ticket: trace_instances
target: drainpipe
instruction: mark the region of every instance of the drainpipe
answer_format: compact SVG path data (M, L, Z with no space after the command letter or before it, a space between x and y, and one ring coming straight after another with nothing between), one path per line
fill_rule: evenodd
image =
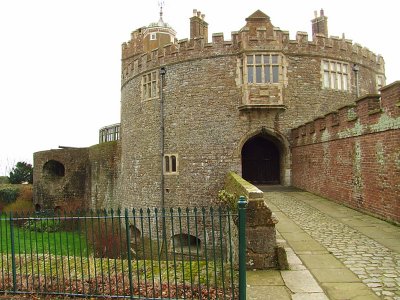
M357 99L358 99L360 95L359 90L359 71L360 69L358 64L354 64L352 70L353 70L355 74L356 84L356 95Z
M164 136L165 132L164 125L164 101L163 88L166 72L166 71L165 67L161 67L160 70L160 119L161 125L160 123L161 130L160 134L161 142L161 191L161 209L165 208L165 197L164 178L164 167L163 169L164 163Z

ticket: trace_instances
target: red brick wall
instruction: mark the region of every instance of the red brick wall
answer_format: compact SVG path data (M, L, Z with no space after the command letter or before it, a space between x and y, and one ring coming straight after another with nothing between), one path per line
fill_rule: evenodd
M365 211L395 222L400 223L400 80L382 89L381 95L368 95L357 100L356 105L343 107L336 112L332 113L292 130L291 134L292 142L292 157L293 185L308 191L315 193L360 210Z

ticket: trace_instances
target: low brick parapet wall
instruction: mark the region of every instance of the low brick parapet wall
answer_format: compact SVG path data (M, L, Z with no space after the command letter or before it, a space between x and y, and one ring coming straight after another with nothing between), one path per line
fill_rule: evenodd
M269 269L278 267L277 250L275 225L278 221L263 199L263 192L253 185L242 178L234 172L229 172L226 178L225 185L225 190L229 193L238 196L245 196L248 202L246 213L246 239L247 253L246 264L248 269Z
M292 163L293 185L300 188L328 198L361 211L369 213L395 223L400 223L400 179L399 175L400 167L400 80L381 89L381 94L361 96L353 105L348 105L296 128L291 131Z

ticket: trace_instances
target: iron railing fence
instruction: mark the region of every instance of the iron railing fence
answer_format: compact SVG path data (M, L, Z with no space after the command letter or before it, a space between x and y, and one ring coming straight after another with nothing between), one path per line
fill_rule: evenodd
M45 294L121 298L164 299L239 299L239 256L245 257L245 244L240 250L238 239L241 230L244 238L244 223L237 219L242 215L220 208L153 209L67 212L58 214L3 214L0 221L0 292L16 294ZM243 228L238 228L239 222Z

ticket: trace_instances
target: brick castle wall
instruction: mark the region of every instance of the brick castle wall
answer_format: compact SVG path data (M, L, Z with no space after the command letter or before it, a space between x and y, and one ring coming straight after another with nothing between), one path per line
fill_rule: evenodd
M292 157L293 185L306 190L334 200L359 210L366 211L392 221L400 223L400 87L400 82L398 81L383 88L380 95L367 95L357 100L356 104L343 107L338 110L292 130L291 134L292 142Z

